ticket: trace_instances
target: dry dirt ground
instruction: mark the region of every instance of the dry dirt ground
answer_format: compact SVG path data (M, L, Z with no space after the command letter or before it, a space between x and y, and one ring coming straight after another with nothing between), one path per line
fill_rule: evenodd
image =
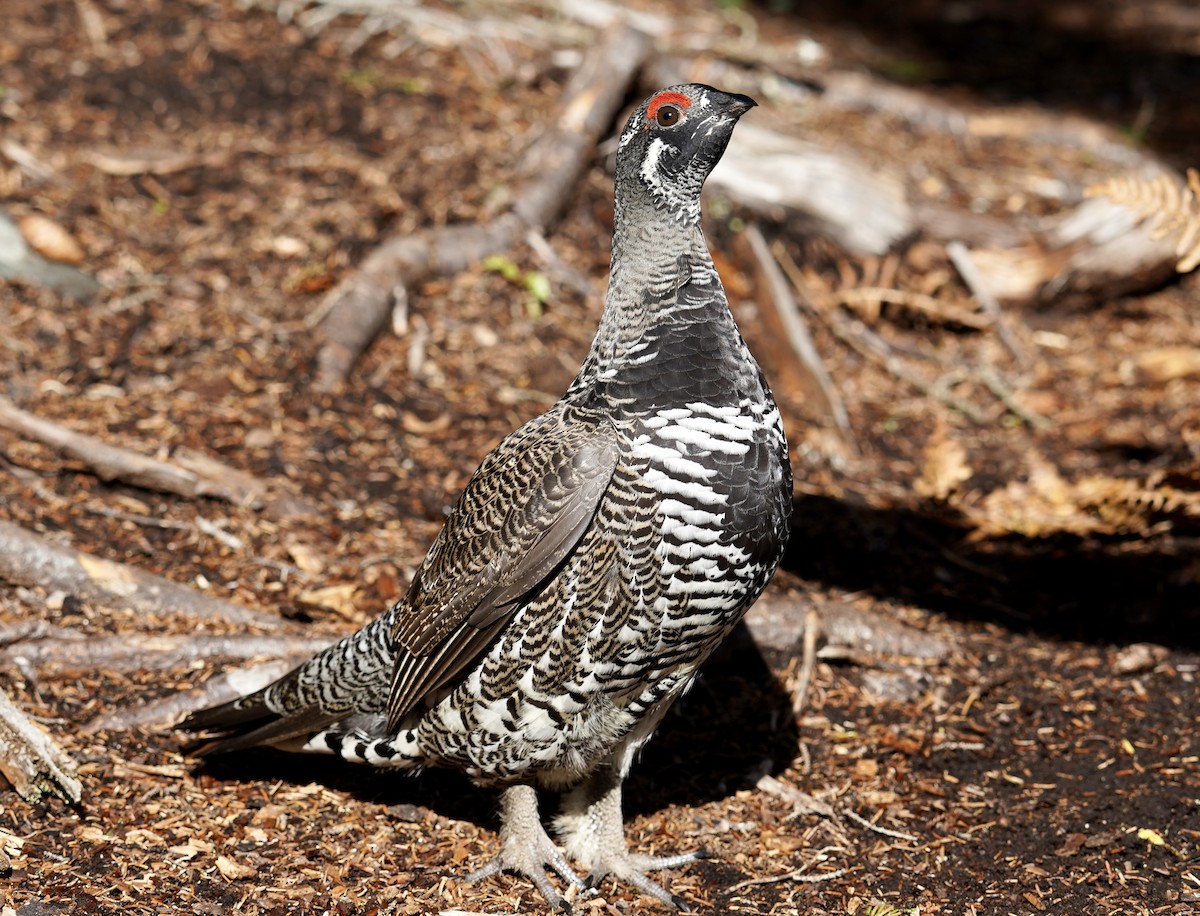
M552 112L565 73L545 51L515 49L506 74L478 55L413 46L389 61L379 38L348 54L334 28L317 37L228 0L7 0L0 46L2 135L35 153L58 177L37 183L0 157L0 180L11 216L41 211L71 229L109 290L85 307L21 282L0 285L0 392L27 410L111 442L152 452L189 445L266 479L285 479L321 509L318 520L274 520L256 511L99 482L85 467L14 435L0 432L0 516L48 536L292 620L293 632L338 635L370 619L402 588L469 472L498 438L549 404L571 378L596 322L611 226L610 182L599 156L550 243L596 290L588 297L559 282L543 308L499 273L476 269L414 291L403 333L385 335L335 397L310 392L314 345L309 319L326 291L384 234L479 217L496 204L524 136ZM1200 909L1199 560L1196 497L1200 377L1142 378L1135 356L1168 345L1200 346L1194 275L1139 296L1018 311L1013 320L1037 355L1020 386L1025 405L1052 421L1032 430L970 380L957 390L979 404L987 422L974 423L881 370L816 323L813 334L846 401L862 455L835 460L800 391L780 385L797 470L796 532L772 607L852 607L906 623L951 645L940 662L857 655L818 662L804 708L795 716L796 647L734 638L652 741L629 782L628 836L644 852L705 846L713 856L670 879L700 913L1184 914ZM0 833L13 865L0 879L0 903L24 913L401 913L541 911L528 883L505 875L470 886L454 879L496 851L494 798L450 773L407 779L264 751L198 768L169 730L84 732L92 718L195 686L222 663L167 670L0 670L4 688L81 762L85 799L77 806L0 792ZM1189 53L1127 47L1085 26L1071 34L1055 91L1039 99L1006 52L995 90L1137 125L1178 165L1200 164L1200 141L1183 129L1196 67ZM192 621L141 617L38 589L0 586L0 623L36 618L86 634L187 633ZM928 347L946 360L1015 371L992 335L884 311L877 328L899 347ZM891 57L896 72L943 51L930 78L966 104L986 90L987 53L950 41L949 34ZM752 12L771 30L816 33L849 57L917 28ZM746 335L774 379L785 357L762 332L751 300L750 266L727 254L720 259ZM162 174L110 175L92 155L146 148L196 155L191 166ZM997 150L974 150L976 172L961 174L911 135L904 153L956 188L988 172ZM649 911L647 900L607 883L575 909L595 914ZM877 123L850 116L809 125L815 135L888 139ZM863 268L827 255L815 262L835 286ZM307 591L349 585L333 608L302 600ZM1160 113L1143 124L1130 100L1136 83ZM935 499L938 467L970 475ZM99 13L106 35L88 40L79 9ZM521 270L541 270L531 251L510 254ZM732 230L718 223L710 235L724 252ZM938 268L918 259L903 266L911 277ZM1006 169L1020 168L1018 147L1003 149ZM812 246L787 240L800 260Z

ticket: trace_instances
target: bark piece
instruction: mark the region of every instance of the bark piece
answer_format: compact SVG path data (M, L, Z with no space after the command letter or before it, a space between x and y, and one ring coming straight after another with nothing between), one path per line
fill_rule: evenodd
M82 785L75 775L77 768L75 763L54 741L51 737L33 723L9 698L4 691L0 691L0 771L24 799L35 803L47 794L54 794L71 803L78 803L82 796Z

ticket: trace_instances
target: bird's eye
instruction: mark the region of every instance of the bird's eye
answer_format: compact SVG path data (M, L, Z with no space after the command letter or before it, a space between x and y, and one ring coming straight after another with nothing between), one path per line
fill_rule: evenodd
M655 115L656 122L659 126L666 127L672 126L678 122L681 116L681 111L677 106L668 104L659 107Z

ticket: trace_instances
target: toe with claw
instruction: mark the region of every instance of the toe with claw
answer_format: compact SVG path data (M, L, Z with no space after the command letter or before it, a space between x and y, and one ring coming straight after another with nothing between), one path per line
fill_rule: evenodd
M547 875L548 870L553 871L569 883L585 890L585 883L573 870L561 852L547 834L540 821L536 793L532 786L518 785L505 789L501 801L501 852L479 869L468 875L467 880L474 882L505 871L518 873L530 879L552 908L569 912L571 907L552 885Z
M605 877L611 876L674 909L685 911L689 909L684 900L647 876L646 872L677 867L708 857L704 850L676 855L656 857L629 852L625 841L621 803L621 783L619 777L609 771L600 773L565 797L562 812L555 821L558 834L571 858L588 869L584 885L589 888L596 887Z

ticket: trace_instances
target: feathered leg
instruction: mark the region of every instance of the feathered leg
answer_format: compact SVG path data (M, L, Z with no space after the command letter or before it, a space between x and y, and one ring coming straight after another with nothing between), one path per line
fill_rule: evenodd
M601 767L585 782L564 796L561 814L555 820L556 831L570 857L588 869L585 885L590 888L597 886L604 877L610 875L657 899L669 907L687 911L684 901L647 876L646 871L674 868L705 857L703 850L676 855L655 857L629 852L624 833L621 795L622 779L613 767Z
M553 870L565 880L583 889L586 885L575 873L558 848L547 834L541 822L535 788L527 785L516 785L505 789L501 797L501 852L482 867L467 876L468 881L477 881L503 871L516 872L530 879L552 908L569 911L570 906L551 884L546 873L547 869Z

